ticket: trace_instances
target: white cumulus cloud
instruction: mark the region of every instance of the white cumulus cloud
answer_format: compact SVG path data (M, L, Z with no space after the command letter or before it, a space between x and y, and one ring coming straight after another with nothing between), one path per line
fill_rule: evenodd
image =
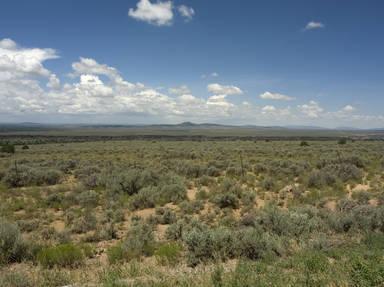
M155 3L151 3L151 1L147 0L141 0L136 4L136 9L130 8L128 14L131 17L137 20L143 21L153 25L162 26L171 25L174 16L173 13L173 6L171 1L167 1L163 2L159 1Z
M308 22L304 29L305 30L307 31L308 30L321 29L325 27L325 25L323 23L314 21L309 21L311 22Z
M216 83L212 83L207 86L208 91L214 94L215 95L239 95L243 94L243 91L238 87L231 85L223 85Z
M262 112L265 113L275 112L276 110L276 108L275 107L271 105L266 105L268 106L265 106L262 108Z
M357 109L356 108L350 105L348 105L344 106L341 110L343 112L349 112L347 113L351 112L353 112Z
M45 61L59 57L54 49L32 48L26 48L22 47L10 39L2 39L0 45L0 121L12 118L24 120L28 115L51 122L58 117L70 117L75 123L78 116L96 121L101 118L114 120L118 117L123 120L139 119L149 123L157 122L206 121L268 125L289 124L312 124L330 126L384 126L384 115L358 114L356 108L349 104L335 111L325 111L317 101L311 101L292 108L270 105L258 106L248 102L251 98L236 97L233 102L229 101L232 96L243 95L242 89L236 86L215 83L209 84L207 88L211 95L207 98L194 95L186 85L176 86L161 91L141 83L132 83L124 78L116 68L98 62L94 59L84 57L73 63L70 73L73 77L69 82L61 81L57 74L46 68ZM281 100L288 99L284 95L265 92L261 98Z
M4 39L0 41L0 78L9 78L29 76L40 76L49 77L51 73L43 66L43 62L47 60L58 58L56 51L52 49L26 48L19 47L12 39Z
M262 99L269 100L280 100L287 101L294 100L295 98L285 95L277 93L272 93L267 91L262 94L261 94L258 96Z
M324 110L317 102L312 100L307 104L299 105L298 107L301 112L305 115L310 118L318 118L320 115Z

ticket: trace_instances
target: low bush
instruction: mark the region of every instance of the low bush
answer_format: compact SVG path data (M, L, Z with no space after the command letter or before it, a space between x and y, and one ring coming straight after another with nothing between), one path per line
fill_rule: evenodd
M151 208L155 207L157 202L158 202L159 192L157 187L146 187L141 189L138 193L132 196L130 203L131 209L135 210L140 209Z
M161 197L161 202L164 203L172 202L174 203L178 203L186 199L187 198L186 189L184 185L180 183L175 183L171 184L162 186L161 191L160 189Z
M138 169L130 169L130 170L116 174L110 175L107 183L107 187L109 191L113 194L123 194L132 195L136 194L144 187L153 185L157 185L159 179L158 175L151 171L146 170L142 171Z
M219 260L217 259L225 260L234 256L236 252L235 247L235 240L233 232L225 228L222 227L210 230L206 229L199 229L195 228L186 233L183 237L183 239L187 247L188 252L187 255L187 262L189 266L195 266L202 262L206 262L210 260Z
M169 242L171 243L166 243L159 246L157 248L154 254L158 263L162 265L167 265L174 266L178 263L180 262L181 258L182 247L179 243Z
M124 241L108 250L108 258L111 263L115 263L121 261L127 261L144 256L150 256L154 254L155 248L156 243L154 237L153 230L153 226L139 222L134 224L128 232L126 237Z
M351 281L351 286L382 286L384 283L384 259L375 260L377 259L366 259L359 257L354 257L350 263L351 267L349 273Z
M0 152L7 153L9 153L14 154L15 152L15 145L11 144L3 144L1 145L0 146Z
M156 223L161 224L171 224L175 222L176 222L176 213L170 209L168 208L157 208L155 212L156 218Z
M264 258L268 256L272 256L281 254L281 249L276 239L271 236L267 233L255 228L247 228L238 232L236 239L236 248L239 255L245 258L252 260L256 260Z
M97 225L97 220L95 216L90 210L86 210L83 216L74 219L72 225L72 229L71 229L73 233L85 233L92 230L95 230Z
M239 200L236 195L235 195L231 193L227 192L225 193L216 195L213 199L213 202L219 206L221 208L227 208L227 207L231 208L236 209L239 207Z
M275 189L275 185L276 186L274 181L270 178L265 178L261 183L262 188L268 191L272 191Z
M0 264L7 264L13 262L19 262L26 258L27 254L27 245L22 239L18 226L0 218Z
M24 165L19 165L17 166L12 166L6 173L3 179L4 183L10 187L17 187L37 185L37 186L44 185L52 185L56 184L60 182L62 176L61 172L55 169L43 168L31 167Z
M69 244L63 244L52 247L45 248L40 251L37 256L37 260L42 266L46 268L61 267L77 267L83 264L84 260L84 254L80 248L72 244L68 243Z
M110 264L115 264L122 261L127 259L125 254L121 243L118 244L107 249L107 254L108 260Z

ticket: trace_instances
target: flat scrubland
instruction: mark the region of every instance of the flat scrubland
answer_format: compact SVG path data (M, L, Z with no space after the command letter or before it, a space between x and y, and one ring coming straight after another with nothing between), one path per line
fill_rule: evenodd
M384 286L384 141L378 141L285 141L246 140L206 141L137 141L66 142L20 145L16 147L16 153L0 153L0 286L190 286Z

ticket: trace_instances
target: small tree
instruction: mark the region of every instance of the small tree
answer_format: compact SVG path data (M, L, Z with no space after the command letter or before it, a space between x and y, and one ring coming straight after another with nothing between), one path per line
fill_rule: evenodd
M342 138L338 140L338 144L342 144L340 145L345 144L347 143L347 139L346 138Z
M10 153L14 154L15 152L15 146L12 144L3 144L1 147L1 152L6 153Z

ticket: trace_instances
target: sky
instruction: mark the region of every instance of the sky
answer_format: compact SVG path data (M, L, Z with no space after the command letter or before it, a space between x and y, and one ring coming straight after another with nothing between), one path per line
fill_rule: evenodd
M2 0L0 11L0 122L82 123L105 124L143 124L178 123L186 121L241 125L304 125L332 127L384 128L384 1L380 0L230 0L110 0Z

